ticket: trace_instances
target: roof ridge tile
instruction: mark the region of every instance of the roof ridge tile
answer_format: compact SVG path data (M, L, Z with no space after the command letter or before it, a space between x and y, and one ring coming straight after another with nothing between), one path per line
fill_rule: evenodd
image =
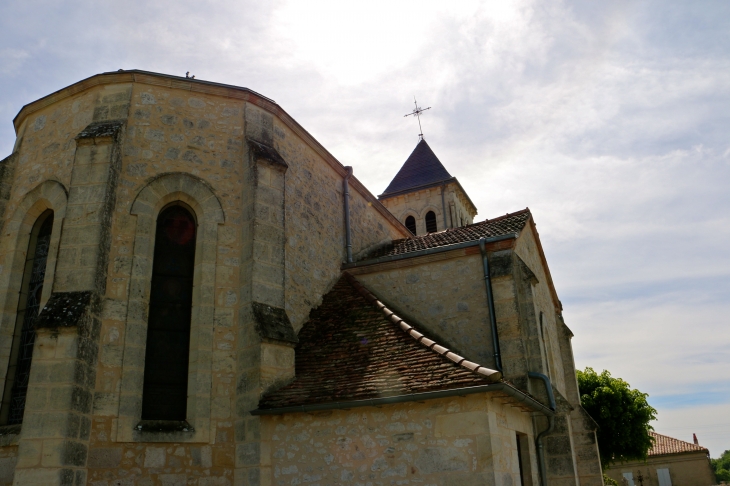
M500 372L466 360L467 359L451 351L447 348L426 337L417 331L398 316L386 306L373 294L362 285L354 276L347 272L343 272L348 281L368 302L372 304L380 311L384 314L385 318L397 326L405 333L417 341L416 342L445 357L453 362L457 365L486 377L493 383L502 380L502 375ZM415 334L419 335L416 339Z

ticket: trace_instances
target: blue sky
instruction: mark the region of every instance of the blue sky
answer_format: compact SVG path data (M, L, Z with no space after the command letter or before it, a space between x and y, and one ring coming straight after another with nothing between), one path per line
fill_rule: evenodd
M689 441L694 431L715 457L730 446L730 137L730 3L721 1L591 2L373 0L359 3L325 0L256 2L172 1L104 3L85 1L7 0L0 7L0 157L11 153L14 136L11 121L22 105L95 73L120 69L140 69L182 75L188 70L200 79L245 86L275 99L377 195L383 190L417 142L418 124L403 115L412 109L413 96L430 109L422 119L425 138L452 174L458 177L479 209L479 220L530 206L534 213L568 324L573 331L577 366L608 370L647 393L660 414L655 430Z

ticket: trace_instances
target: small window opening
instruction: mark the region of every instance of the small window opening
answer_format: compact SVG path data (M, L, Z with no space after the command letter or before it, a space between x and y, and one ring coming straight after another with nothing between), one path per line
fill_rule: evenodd
M178 204L161 211L157 221L149 311L143 391L142 420L185 420L186 416L193 280L196 236L196 223L190 211Z
M533 486L532 475L532 464L530 456L529 448L528 435L516 431L516 437L517 453L519 472L519 482L520 486Z
M10 357L0 412L0 424L9 425L22 423L28 388L35 336L35 321L39 313L53 223L53 211L47 210L37 219L31 232L21 287Z
M428 233L437 232L437 228L436 217L435 213L433 211L429 211L426 215L425 220L426 226L426 230Z
M412 216L408 216L405 221L405 225L412 234L415 235L417 234L416 227L416 221L414 217Z

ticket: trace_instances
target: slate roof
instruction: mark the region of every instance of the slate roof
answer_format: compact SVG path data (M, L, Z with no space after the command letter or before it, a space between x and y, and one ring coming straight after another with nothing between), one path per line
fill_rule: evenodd
M421 139L415 148L389 185L383 193L378 197L386 197L392 194L410 190L417 187L435 184L452 179L453 178L442 164L424 139Z
M702 452L709 453L708 449L697 444L687 442L650 431L650 434L655 440L654 444L647 455L652 456L657 456L671 454L675 454L691 452Z
M322 304L310 313L310 318L299 333L299 343L296 348L295 381L264 396L258 405L261 410L276 408L344 401L351 401L486 385L499 381L502 374L466 360L424 336L391 312L349 274L345 273L324 298Z
M369 254L360 261L389 256L399 255L442 246L478 240L482 237L486 238L506 235L512 233L519 233L532 215L527 207L526 209L463 227L447 229L443 231L424 235L395 240L391 243L380 248Z

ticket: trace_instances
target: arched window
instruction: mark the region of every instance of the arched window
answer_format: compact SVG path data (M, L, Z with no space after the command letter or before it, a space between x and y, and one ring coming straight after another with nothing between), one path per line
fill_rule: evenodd
M11 351L0 413L0 423L9 425L22 423L30 373L35 334L35 322L40 310L40 301L42 294L53 223L53 211L47 209L36 221L31 232L21 287Z
M414 217L415 216L408 216L405 221L405 225L412 234L415 235L417 234L416 229L416 221Z
M180 205L173 205L160 212L157 221L150 299L146 349L142 409L142 420L186 420L186 413L192 301L196 235L196 222L190 210Z
M436 232L437 230L436 216L434 212L433 211L429 211L426 215L425 219L426 225L426 229L428 233Z

